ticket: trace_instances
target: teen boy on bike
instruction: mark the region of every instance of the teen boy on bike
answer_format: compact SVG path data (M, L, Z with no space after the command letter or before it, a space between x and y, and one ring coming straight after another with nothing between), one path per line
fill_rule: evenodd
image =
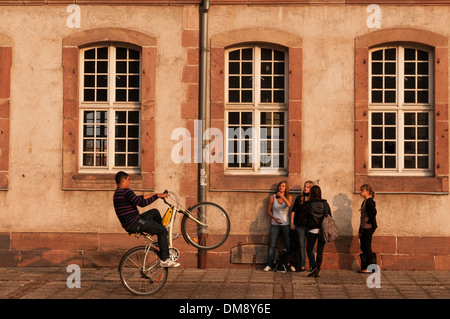
M158 194L143 196L137 196L130 188L130 176L126 173L121 171L116 174L115 178L117 186L113 199L114 207L118 218L123 228L130 233L142 232L157 235L161 261L160 264L163 267L178 267L180 264L171 260L169 257L168 236L167 230L162 224L162 218L157 208L140 214L136 206L143 207L148 206L159 198L166 198L168 194Z

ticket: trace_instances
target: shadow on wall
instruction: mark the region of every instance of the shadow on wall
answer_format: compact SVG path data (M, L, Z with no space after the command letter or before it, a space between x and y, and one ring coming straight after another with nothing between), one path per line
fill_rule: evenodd
M348 198L347 194L340 193L335 195L331 204L334 207L338 207L334 212L332 208L332 215L336 222L337 227L338 227L341 239L336 247L339 259L339 264L340 268L345 268L348 264L354 261L349 261L349 257L350 258L354 259L350 253L351 249L353 229L352 222L352 218L353 212L351 208L352 200ZM344 234L349 234L346 238Z

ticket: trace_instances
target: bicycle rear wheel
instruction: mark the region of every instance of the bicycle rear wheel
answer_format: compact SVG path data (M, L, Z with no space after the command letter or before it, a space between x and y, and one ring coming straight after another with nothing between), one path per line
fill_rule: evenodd
M187 242L197 248L207 250L213 249L218 247L224 243L228 236L230 231L230 221L227 212L217 204L209 202L199 202L187 211L192 217L207 225L204 227L188 216L184 215L181 224L181 229L184 237Z
M119 263L119 271L121 282L128 291L136 295L150 295L159 291L166 283L168 276L168 269L160 266L159 252L155 248L151 247L150 249L146 246L137 246L126 252Z

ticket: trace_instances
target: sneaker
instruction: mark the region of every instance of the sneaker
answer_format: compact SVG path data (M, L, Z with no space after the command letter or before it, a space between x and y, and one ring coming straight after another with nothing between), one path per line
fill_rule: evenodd
M173 267L171 268L179 267L180 265L180 263L175 262L171 260L169 259L171 258L169 258L164 261L160 261L160 266L165 268L168 267Z
M297 271L296 270L295 267L291 265L290 267L290 271L293 272Z
M267 272L272 270L273 269L269 266L267 266L262 270L266 272Z

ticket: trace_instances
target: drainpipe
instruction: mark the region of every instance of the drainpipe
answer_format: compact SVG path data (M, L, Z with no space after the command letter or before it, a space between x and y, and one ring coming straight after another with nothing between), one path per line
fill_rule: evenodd
M199 134L198 143L199 149L198 149L200 161L198 168L198 201L202 202L206 201L207 180L206 173L206 163L203 157L203 151L205 148L206 144L202 137L206 129L207 84L207 67L208 45L208 13L210 6L210 0L203 0L199 8L200 27L199 38L199 55L200 53L199 62L199 125L198 129ZM206 251L199 249L198 252L198 269L206 269ZM199 235L199 240L202 240L200 233Z

